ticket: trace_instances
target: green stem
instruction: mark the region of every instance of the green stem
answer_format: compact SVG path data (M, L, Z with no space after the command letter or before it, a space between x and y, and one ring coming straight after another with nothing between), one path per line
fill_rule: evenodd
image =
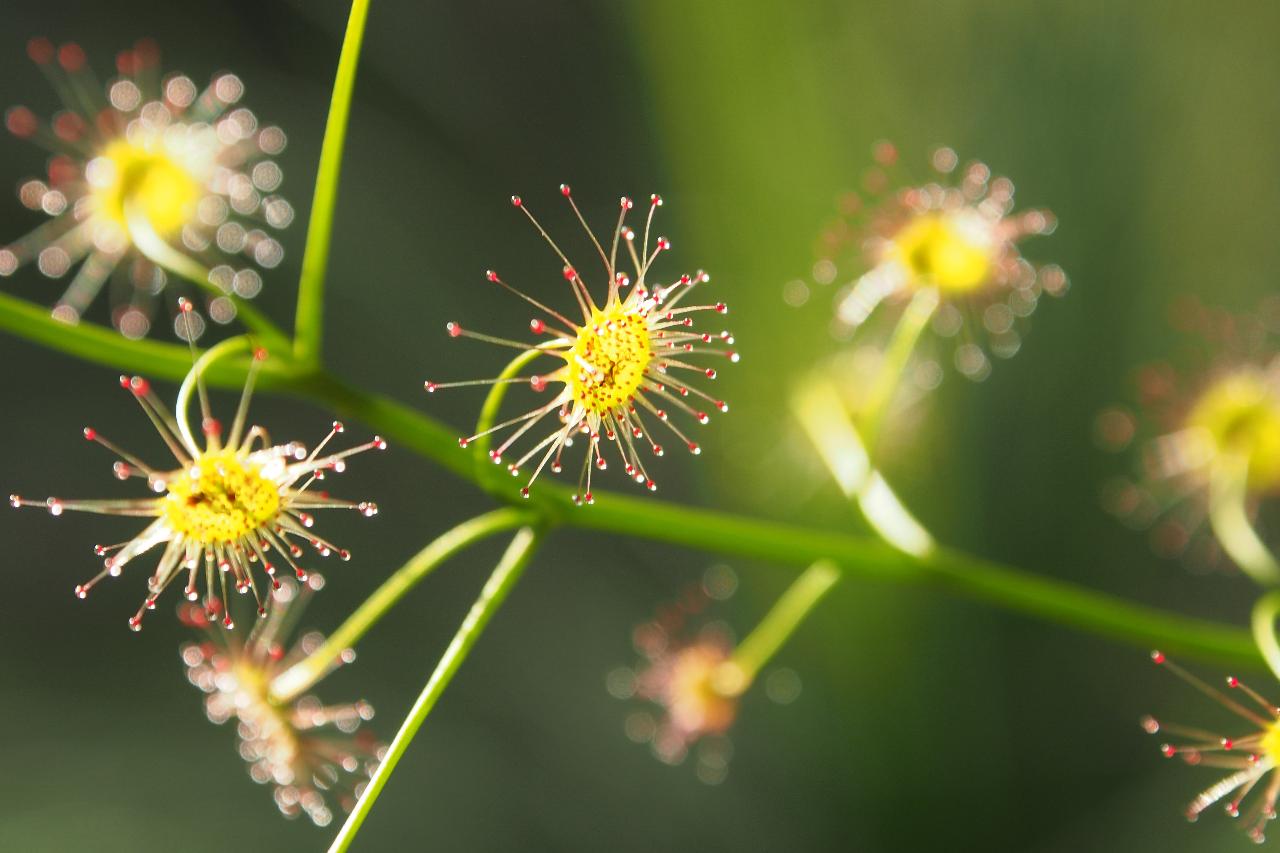
M180 381L191 371L192 360L189 346L148 340L128 340L112 329L84 321L72 326L54 319L45 308L7 294L0 294L0 329L19 337L90 362L128 371L144 372L152 377ZM248 370L248 357L236 361L220 363L205 376L209 381L222 387L240 387ZM264 385L276 388L297 380L301 374L289 359L272 359L263 364Z
M714 682L716 689L726 695L736 696L748 689L763 668L804 620L810 611L839 578L839 569L830 560L820 560L812 565L796 579L758 625L735 649L732 655L715 673Z
M665 503L654 498L602 493L590 509L572 505L570 490L548 483L535 490L527 505L547 521L789 565L805 565L826 557L834 560L843 571L910 582L933 578L959 594L1029 615L1147 648L1158 647L1174 652L1247 667L1262 662L1248 632L1213 622L1180 616L1071 584L940 548L919 556L908 555L876 539ZM457 448L456 433L409 406L348 385L323 372L302 372L295 364L268 359L260 379L262 386L284 390L348 417L362 421L420 456L432 459L464 479L475 482L477 472L470 456ZM45 311L0 294L0 326L16 335L83 358L125 369L143 368L153 375L180 380L190 367L190 357L182 347L123 339L114 332L87 324L66 326L51 319ZM209 380L233 389L243 384L248 360L221 360L208 371ZM508 500L518 502L518 490L512 488Z
M495 421L509 385L505 380L513 377L527 365L544 353L537 350L529 350L515 357L502 371L486 396L478 417L474 434L480 437L476 439L474 454L477 467L477 481L483 484L490 479L488 475L492 466L485 464L490 462L489 453L492 435L489 431Z
M209 271L205 266L189 256L175 249L156 232L143 214L127 204L125 210L131 242L146 258L167 271L185 279L213 295L230 299L237 309L237 315L245 327L254 332L269 349L286 351L289 346L289 338L263 314L236 295L227 293L210 280Z
M420 727L486 627L491 617L507 596L540 543L541 533L527 527L517 533L449 645L390 745L386 755L329 849L329 853L340 853L347 850L386 783Z
M334 631L319 648L275 678L271 685L271 699L278 703L288 702L308 689L332 670L343 653L350 648L400 600L414 586L450 557L480 540L530 522L530 513L504 508L468 520L439 536L395 572Z
M855 501L863 517L882 539L902 551L920 557L926 556L936 547L932 536L904 506L880 473L871 465L871 458L838 392L828 381L816 377L803 384L792 397L791 408L835 480L847 497Z
M369 0L353 0L339 59L320 155L300 277L296 309L294 355L302 364L319 365L323 333L324 291L341 167L357 68L369 6Z
M1277 678L1280 678L1280 646L1275 633L1276 616L1280 615L1280 591L1273 591L1266 594L1256 602L1252 612L1251 626L1254 639L1263 657Z
M940 303L939 294L933 287L917 291L899 319L886 350L880 367L859 411L859 430L870 455L874 458L882 426L903 375L922 334Z
M1217 539L1232 560L1258 584L1267 587L1280 586L1280 565L1252 526L1246 510L1249 465L1247 456L1228 455L1215 464L1210 483L1210 523Z
M235 337L223 341L207 350L196 360L191 369L180 385L175 405L175 414L180 436L188 448L194 450L198 447L190 428L188 414L191 394L195 389L199 388L203 406L207 405L207 396L201 382L205 371L220 359L238 351L248 349L251 343L244 337Z

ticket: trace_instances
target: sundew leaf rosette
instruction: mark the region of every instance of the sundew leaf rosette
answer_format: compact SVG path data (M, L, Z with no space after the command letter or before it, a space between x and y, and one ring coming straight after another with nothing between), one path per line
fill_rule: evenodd
M498 464L517 442L550 419L554 426L506 467L516 477L527 463L535 467L521 492L526 498L533 483L547 467L554 473L562 471L564 450L580 438L586 441L574 502L593 504L592 469L605 470L611 455L620 461L627 476L652 491L657 488L643 461L642 448L662 457L664 448L655 432L657 423L696 456L701 446L669 418L674 411L703 425L709 422L708 408L728 412L727 403L685 381L686 375L713 381L718 371L702 363L708 358L739 361L731 332L695 330L695 314L727 314L725 302L687 305L684 300L697 287L711 280L705 271L682 275L668 283L654 283L650 274L654 261L672 245L665 236L650 240L652 221L662 198L652 195L642 236L624 223L634 201L624 196L608 252L584 220L566 184L560 189L598 254L609 284L604 303L596 304L580 269L573 265L518 196L511 197L557 255L581 317L575 320L514 287L492 270L487 273L488 280L511 291L541 312L530 323L530 332L547 340L533 344L474 332L453 321L446 326L450 337L467 337L518 350L530 359L544 357L561 363L534 375L458 382L425 382L426 391L458 386L526 383L537 393L559 385L548 400L532 410L459 440L463 447L484 436L506 430L512 431L489 455ZM633 264L631 274L618 268L619 247L624 247Z
M53 316L68 323L76 323L103 290L109 290L113 325L128 338L142 338L149 332L158 298L173 276L190 279L212 293L205 307L214 322L229 323L236 315L235 298L253 298L263 287L259 268L275 268L283 258L283 247L272 233L293 221L294 209L278 192L284 173L273 158L284 150L287 137L279 127L261 123L253 111L239 104L246 88L238 76L219 73L203 88L183 73L161 75L157 46L146 40L116 56L116 74L103 85L95 76L82 49L74 43L56 47L45 38L31 39L27 52L63 99L63 107L46 122L25 106L11 107L4 117L7 130L50 151L46 175L21 182L17 195L24 206L51 218L32 231L0 248L0 276L10 276L31 262L48 278L71 280L53 308ZM175 333L202 332L204 319L175 317Z
M278 558L302 581L308 574L299 561L304 552L299 542L309 543L323 557L335 552L345 561L350 554L312 531L316 509L353 509L368 517L378 513L375 503L342 500L312 487L328 474L344 471L347 457L372 449L385 449L387 443L377 436L362 445L322 455L331 440L345 429L339 421L310 452L299 442L273 444L265 428L247 422L255 376L267 352L255 350L244 389L229 432L213 417L201 374L204 365L198 361L180 388L176 413L169 410L142 377L121 376L120 385L134 396L175 459L177 468L153 467L86 426L83 437L107 448L118 457L112 468L117 479L144 478L152 497L85 500L50 497L40 502L10 495L11 506L41 506L57 517L68 510L151 519L139 534L119 544L95 546L95 553L105 558L102 571L74 589L81 599L103 578L118 576L129 562L163 545L142 606L128 621L132 630L140 630L143 614L155 606L158 596L177 579L185 578L184 593L189 600L198 601L203 577L205 609L210 613L220 612L227 629L234 625L226 604L229 588L256 596L259 612L265 614L269 598L260 593L253 569L256 564L275 588ZM201 442L190 427L186 408L194 389L201 404Z

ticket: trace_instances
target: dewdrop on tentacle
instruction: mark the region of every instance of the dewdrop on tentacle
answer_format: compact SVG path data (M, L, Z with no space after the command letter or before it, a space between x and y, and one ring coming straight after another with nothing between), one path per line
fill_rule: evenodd
M218 725L235 720L239 752L253 781L272 786L275 804L286 817L306 816L319 827L332 823L335 807L349 813L377 767L385 749L363 725L373 717L373 708L362 700L340 705L324 705L311 694L286 703L271 699L272 681L320 647L324 636L308 631L292 641L289 636L310 596L323 587L323 577L313 573L304 581L283 580L273 594L270 616L257 622L243 643L217 628L217 620L197 604L183 603L179 608L179 619L204 634L199 642L186 643L180 650L188 680L205 694L205 716ZM348 649L332 662L332 669L354 660L354 652Z
M989 354L1007 358L1019 351L1023 328L1044 294L1059 296L1069 287L1066 275L1058 265L1039 266L1024 258L1017 245L1027 237L1052 233L1057 223L1051 211L1035 209L1014 214L1014 184L1006 177L994 177L989 166L976 161L959 168L959 159L951 148L938 148L930 160L936 179L884 195L891 182L886 170L897 162L897 149L883 142L875 150L878 165L865 181L869 199L853 195L844 202L844 215L824 233L815 275L821 285L835 280L841 264L856 268L858 276L835 295L836 333L843 337L854 333L885 302L902 303L925 291L936 295L932 326L937 335L957 341L952 354L956 369L969 379L982 380L991 372Z
M239 404L229 430L213 417L202 377L193 369L186 382L193 383L200 401L202 442L191 430L185 409L172 413L158 398L145 378L121 376L120 386L133 395L174 457L177 468L153 467L86 426L83 437L103 446L118 457L112 471L118 479L144 479L152 497L93 500L51 498L39 501L10 496L11 506L41 506L56 516L71 510L151 519L144 529L125 543L95 546L94 552L104 558L101 572L74 590L81 599L104 577L120 575L127 564L144 553L163 546L143 604L128 623L135 632L164 589L181 577L184 581L184 593L191 602L201 598L200 582L203 578L203 603L208 613L222 612L225 628L234 625L225 605L230 589L253 594L263 614L270 599L260 593L254 567L276 588L277 559L300 580L307 578L301 543L308 544L322 555L336 553L345 561L351 555L313 532L315 509L353 509L368 517L378 512L375 504L337 499L312 487L328 473L342 470L346 458L370 449L385 449L386 443L379 437L355 447L321 456L329 442L345 428L335 421L330 432L310 452L299 442L272 445L265 429L246 421L255 378L267 354L261 348L254 353ZM190 302L182 301L182 316L191 310Z
M283 259L283 248L272 232L292 222L294 209L278 192L284 176L274 158L285 148L286 138L281 128L262 124L252 111L240 105L245 86L235 74L220 73L203 89L185 74L160 75L158 48L147 40L119 54L104 94L80 47L36 38L28 42L28 53L63 98L65 107L46 123L23 105L9 109L4 119L9 132L51 151L46 175L24 181L17 192L24 206L51 218L32 232L0 248L0 276L9 276L31 261L49 278L72 278L53 310L54 318L75 324L105 287L110 293L113 325L129 339L147 335L157 297L173 275L202 275L206 263L210 282L225 293L208 300L207 313L214 322L230 323L237 310L231 296L253 298L263 281L255 267L274 268ZM204 319L175 322L178 335L203 331Z
M1263 843L1265 825L1276 817L1276 804L1280 794L1280 775L1273 772L1280 763L1280 708L1235 677L1225 678L1226 691L1211 686L1170 661L1162 652L1154 651L1151 656L1154 663L1169 671L1243 720L1246 730L1243 734L1220 733L1171 723L1148 716L1142 718L1140 725L1150 735L1168 735L1172 739L1160 744L1160 752L1167 758L1180 758L1190 765L1213 767L1229 771L1228 775L1203 791L1186 807L1185 816L1193 822L1206 810L1220 802L1229 817L1242 818L1250 838L1257 843Z
M665 283L651 281L650 268L659 256L672 248L670 240L661 236L651 239L651 225L662 198L651 195L642 235L625 224L634 201L624 196L608 252L587 225L566 184L560 189L598 254L608 282L606 298L598 306L589 290L584 272L571 262L517 195L511 200L528 218L562 263L562 274L577 305L578 320L517 289L492 270L485 275L488 281L512 292L540 312L530 323L531 334L544 340L527 343L473 332L454 321L445 326L449 336L471 338L561 361L530 376L457 382L425 382L428 393L441 388L502 383L526 384L536 393L550 393L550 398L536 408L459 442L463 448L484 435L511 429L510 433L489 455L499 465L517 442L550 417L556 424L506 466L514 477L528 464L535 466L521 493L527 497L532 484L545 469L558 474L564 465L564 450L578 440L586 444L574 500L578 503L593 503L592 469L603 470L616 460L629 478L650 490L657 489L642 460L645 455L663 456L661 430L697 456L702 449L671 416L707 424L711 408L727 413L728 404L683 379L715 380L717 369L704 363L707 358L739 361L730 331L695 328L695 316L728 313L724 302L684 305L688 293L711 278L702 270ZM631 261L630 272L619 269L618 253L622 245Z

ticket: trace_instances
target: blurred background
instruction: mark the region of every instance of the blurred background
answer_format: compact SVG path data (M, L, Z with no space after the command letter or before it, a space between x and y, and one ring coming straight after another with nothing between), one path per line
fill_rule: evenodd
M1241 312L1275 289L1280 211L1279 6L1260 2L1009 3L990 0L801 3L374 0L353 111L329 284L327 362L344 379L412 403L465 433L481 394L423 394L422 379L495 375L505 354L442 334L445 320L472 320L497 333L520 330L528 312L482 280L490 266L534 289L562 286L558 264L506 199L517 191L557 235L577 234L556 187L568 181L588 217L606 231L619 195L663 194L659 230L674 240L673 272L704 265L728 303L743 362L717 380L734 411L706 427L703 456L660 460L665 499L856 530L857 524L784 411L791 381L837 347L827 334L831 292L810 281L814 241L843 192L857 187L875 140L892 138L917 172L940 142L1015 179L1020 205L1052 207L1061 227L1026 246L1033 260L1059 262L1073 279L1069 296L1041 307L1021 353L975 385L948 371L908 449L886 463L899 492L944 542L1001 561L1188 613L1244 624L1253 589L1240 577L1188 572L1101 511L1098 491L1132 461L1097 451L1090 435L1096 412L1131 395L1133 367L1177 348L1167 309L1182 294ZM1220 721L1213 706L1150 666L1144 652L955 600L926 585L903 587L850 575L777 658L801 677L799 698L783 708L756 690L744 699L728 778L708 786L688 766L666 767L622 733L628 705L607 695L605 674L634 660L630 629L722 557L562 530L542 552L416 740L367 822L354 849L1025 851L1227 850L1248 842L1217 809L1194 827L1181 818L1182 805L1217 776L1164 761L1135 723L1147 710L1195 723ZM142 565L77 602L71 588L97 570L91 544L129 535L127 519L0 513L5 593L0 604L0 850L320 850L334 831L283 820L235 755L233 731L209 725L176 653L189 633L161 607L138 636L124 626L143 592ZM160 41L165 66L199 80L231 68L247 83L246 105L288 131L284 191L300 212L258 303L282 324L289 322L315 163L347 7L341 2L65 2L9 0L0 37L0 100L50 113L58 102L24 51L30 35L82 42L100 73L140 35ZM121 493L105 453L79 438L86 422L152 459L164 450L109 371L6 338L0 338L4 374L3 485L11 492L104 497ZM427 539L493 503L478 491L396 447L352 463L339 493L379 501L376 519L329 515L322 525L356 557L334 565L305 622L327 630ZM413 592L361 645L359 662L320 685L324 700L369 699L380 735L390 738L493 563L499 542L466 553ZM745 633L792 578L793 569L733 560L741 590L719 613ZM261 397L254 418L280 436L316 441L330 415L286 399ZM6 135L0 142L1 183L39 173L43 153ZM50 305L60 289L28 269L3 284L8 291ZM0 234L23 234L36 220L14 200L0 206ZM787 306L782 288L799 277L814 288L806 307Z

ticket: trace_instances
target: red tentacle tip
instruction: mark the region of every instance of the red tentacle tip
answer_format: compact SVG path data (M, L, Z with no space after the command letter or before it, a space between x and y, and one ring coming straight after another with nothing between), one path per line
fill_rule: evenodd
M23 138L31 136L36 130L38 122L34 114L28 108L21 106L15 106L6 113L5 120L7 129L16 137Z
M185 298L179 298L178 303L179 310L183 313L188 313L192 311L194 307L190 301L184 297Z
M387 442L380 436L375 435L372 441L373 448L381 451L387 449Z
M657 241L657 248L662 251L671 250L671 243L669 239L665 237L659 237Z
M332 428L333 432L339 434L344 432L345 428L344 424L339 421L334 421L332 424Z
M147 396L150 392L150 382L141 376L133 376L127 380L127 387L131 392L137 396Z
M53 59L55 51L54 45L48 38L42 37L34 37L29 40L27 44L27 53L30 59L38 64L45 64L49 62Z
M651 194L651 206L655 207L663 205L663 200L659 195L655 194Z
M141 631L141 617L137 616L133 616L128 619L128 627L135 633Z
M86 55L83 49L77 43L67 43L58 48L58 62L67 72L75 72L81 70L86 62Z
M522 207L522 200L520 196L516 195L511 195L511 203L516 207Z
M527 487L522 487L520 493L522 498L528 499L530 495L530 489Z
M1233 676L1227 676L1226 681L1228 687L1233 688L1238 688L1240 685L1239 679Z
M486 270L486 278L491 282L497 282L500 280L498 274L493 270Z
M95 429L91 427L86 426L83 430L83 435L86 440L93 441L97 438L97 434Z
M437 389L437 384L430 381L424 381L424 389L429 393L434 393Z
M530 322L530 329L535 334L541 334L545 332L546 326L544 321L537 319L532 319Z
M255 361L262 362L267 360L269 354L267 348L259 347L254 350L253 357Z
M1158 665L1164 664L1166 661L1166 657L1160 650L1153 650L1151 653L1151 658L1154 663Z
M453 322L448 322L446 325L446 330L450 337L456 338L462 335L463 330L459 323Z
M464 449L469 446L469 439L463 438L459 438L458 443L459 447Z
M571 193L571 189L569 185L561 183L560 190L563 196L570 197Z
M533 391L541 392L546 389L548 382L546 377L536 375L530 377L530 384Z
M573 267L569 266L565 266L563 272L564 278L571 281L578 276L576 271Z
M628 197L624 196L620 198L620 207L624 210L630 210L633 206L633 201Z

